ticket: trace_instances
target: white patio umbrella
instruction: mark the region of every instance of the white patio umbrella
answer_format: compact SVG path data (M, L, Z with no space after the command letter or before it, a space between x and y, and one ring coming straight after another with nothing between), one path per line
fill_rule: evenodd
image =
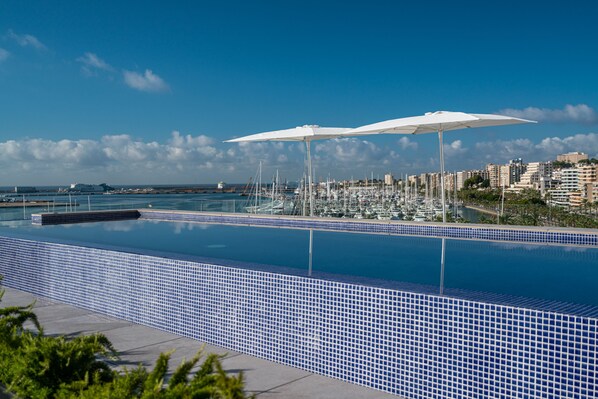
M310 215L313 216L314 209L313 205L312 186L312 168L310 144L312 140L339 138L344 137L346 132L351 128L337 128L321 127L317 125L305 125L289 129L266 132L251 135L224 141L227 142L248 142L271 141L286 141L305 142L307 154L309 195L310 207Z
M440 153L441 193L441 197L443 214L443 222L446 222L444 174L443 133L445 131L469 128L485 127L526 123L535 123L537 122L507 116L490 114L471 114L459 112L438 111L420 116L411 117L389 120L359 127L346 132L347 135L372 134L409 134L438 133Z

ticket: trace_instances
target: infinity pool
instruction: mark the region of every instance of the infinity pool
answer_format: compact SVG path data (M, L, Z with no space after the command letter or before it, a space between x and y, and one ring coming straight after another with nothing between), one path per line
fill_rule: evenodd
M50 226L21 225L16 228L0 227L0 235L45 241L59 242L178 258L204 259L213 263L246 267L258 266L278 271L307 275L309 259L309 231L283 228L265 228L194 223L181 223L138 220L132 221ZM444 286L447 293L460 291L489 293L579 304L598 306L598 248L592 247L531 245L494 242L446 239ZM437 293L440 282L441 239L399 236L313 231L313 277L350 279L378 284L401 284Z

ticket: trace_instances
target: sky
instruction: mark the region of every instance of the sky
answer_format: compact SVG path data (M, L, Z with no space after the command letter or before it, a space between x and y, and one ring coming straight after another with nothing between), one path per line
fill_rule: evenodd
M287 180L297 180L303 175L305 151L301 145L280 143L232 144L222 142L233 137L309 124L331 127L352 127L439 110L504 114L536 120L540 123L445 133L446 170L474 169L520 157L526 162L549 160L564 152L581 151L598 158L598 50L597 2L576 1L572 3L499 2L295 1L179 1L175 2L137 1L5 1L0 2L0 185L66 185L71 183L148 184L245 183L262 160L265 180L277 171ZM316 142L312 152L316 178L363 178L390 172L396 175L438 171L438 141L434 135L386 135Z

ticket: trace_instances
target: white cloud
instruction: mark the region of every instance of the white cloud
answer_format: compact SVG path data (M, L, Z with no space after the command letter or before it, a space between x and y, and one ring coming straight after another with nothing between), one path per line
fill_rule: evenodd
M370 141L356 138L345 138L341 139L327 140L318 143L315 147L314 163L320 168L332 171L338 170L343 171L348 171L353 170L357 173L373 169L377 170L383 167L396 164L400 157L392 148L386 147L382 147Z
M212 139L205 136L184 136L177 132L173 132L170 140L163 143L133 139L130 135L107 135L98 140L57 140L35 139L11 140L0 142L0 175L4 180L15 175L23 175L23 169L32 174L49 175L54 181L60 176L73 176L74 180L82 180L76 176L98 176L98 180L121 179L125 175L133 179L137 176L145 176L145 180L152 180L153 174L162 181L173 181L172 177L180 176L181 171L189 173L203 169L212 169L220 163L225 164L232 161L222 151L211 146Z
M453 143L443 145L444 152L444 156L448 158L450 158L465 155L468 151L468 149L463 147L462 141L460 140L456 140L452 142Z
M162 78L155 74L151 70L147 69L143 75L137 72L130 71L126 70L123 71L123 76L125 83L128 86L134 89L147 92L163 92L169 90L169 86Z
M16 34L13 30L8 30L6 37L14 41L22 47L26 47L30 46L38 50L47 50L46 46L34 36L29 34Z
M104 158L96 142L91 140L61 140L57 141L38 139L30 139L21 141L10 140L0 144L0 155L5 163L24 161L30 164L52 165L55 163L60 163L66 167L78 167L83 165L89 167L101 164Z
M1 63L7 59L9 58L10 54L7 50L0 48L0 63Z
M211 145L214 141L209 137L202 135L194 137L190 135L183 136L177 131L173 131L171 138L168 142L167 149L165 153L167 160L174 162L182 162L187 160L200 158L204 157L209 158L218 158L222 156L219 151ZM211 169L212 165L207 163L203 166Z
M568 104L562 109L553 109L530 107L523 109L502 109L499 113L519 118L528 119L544 122L558 122L556 123L572 122L584 124L594 124L598 123L598 113L592 108L585 104L572 105Z
M524 162L543 161L554 160L558 154L575 151L579 151L587 153L591 157L598 157L598 134L594 133L578 134L562 138L558 137L545 138L536 143L528 139L519 139L504 141L500 140L491 142L480 142L475 145L475 161L480 162L505 162L510 159L522 157Z
M100 144L102 151L105 155L107 161L115 161L120 164L128 162L132 164L148 161L150 162L158 159L160 151L166 149L156 142L145 142L133 139L130 135L122 135L109 135L102 137Z
M555 137L543 139L540 143L535 146L536 149L544 154L554 156L564 152L579 151L585 152L594 157L598 154L598 134L592 133L587 134L579 134L563 138Z
M114 71L114 68L99 57L95 53L87 52L82 56L77 58L76 61L82 64L81 69L82 73L87 76L95 76L99 70L110 72Z
M249 168L249 174L254 173L260 160L265 168L275 170L275 169L292 171L294 175L298 176L302 173L304 153L300 151L293 145L280 142L241 142L228 148L224 155L224 159L228 160L227 167L230 171L238 171L241 173Z
M418 149L418 143L416 142L412 142L407 136L400 138L398 141L399 146L404 150L409 150L407 149L416 150Z
M73 140L23 139L0 142L0 179L8 184L65 184L73 182L106 182L110 184L209 182L223 180L229 182L245 182L254 175L260 160L263 164L264 180L269 179L278 169L282 178L299 179L304 171L304 148L301 144L274 142L223 144L209 136L184 134L174 131L162 141L147 141L125 134L107 135L98 140ZM438 170L438 148L434 145L414 151L411 142L403 150L396 140L388 144L378 141L359 138L317 141L312 147L312 158L317 177L330 175L334 178L364 177L373 171L376 176L390 171L396 174L430 172ZM481 142L465 145L460 139L444 144L447 170L478 169L489 163L502 163L514 158L522 157L527 162L555 159L560 152L581 151L598 158L598 133L590 133L558 137L548 137L539 140L521 139Z
M172 137L169 143L173 146L181 147L185 146L198 148L210 145L214 143L214 140L208 136L202 135L194 137L191 135L187 135L183 136L177 131L173 131L171 135Z

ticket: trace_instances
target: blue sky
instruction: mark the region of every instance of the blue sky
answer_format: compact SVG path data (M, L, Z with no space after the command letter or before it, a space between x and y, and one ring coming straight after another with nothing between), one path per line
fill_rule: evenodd
M446 135L447 169L478 168L489 162L501 163L518 156L527 161L550 159L560 152L581 150L598 157L597 112L598 29L594 21L598 6L589 1L566 5L543 5L521 2L314 2L310 1L204 2L42 2L1 1L0 6L0 186L18 184L64 184L79 182L120 184L246 182L262 159L268 174L278 170L291 181L302 174L303 149L297 145L280 144L232 145L221 141L237 136L307 124L350 127L438 110L490 113L502 112L540 120L539 124L451 132ZM437 170L437 140L431 135L412 137L389 136L321 142L314 149L316 175L342 178L385 173L415 173Z

